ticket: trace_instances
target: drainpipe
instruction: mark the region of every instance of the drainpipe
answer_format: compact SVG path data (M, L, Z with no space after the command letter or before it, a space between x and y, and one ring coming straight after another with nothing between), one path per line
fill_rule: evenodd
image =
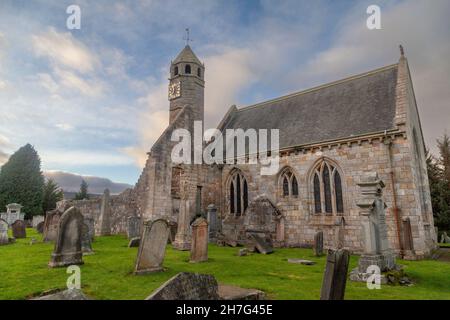
M395 189L395 178L392 163L392 154L391 150L392 142L390 138L388 138L385 130L385 136L384 143L387 149L388 157L389 168L393 201L393 210L396 223L396 228L401 258L405 257L404 256L404 252L403 243L401 235L401 222L399 210L397 206L397 197Z

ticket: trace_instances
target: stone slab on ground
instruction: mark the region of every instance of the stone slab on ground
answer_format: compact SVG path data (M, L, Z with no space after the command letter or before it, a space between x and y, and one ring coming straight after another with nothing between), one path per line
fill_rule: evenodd
M316 262L308 260L300 259L288 259L289 264L290 263L306 265L312 265L316 264Z
M62 291L55 293L54 293L31 299L32 300L92 300L92 299L85 295L81 290L75 289L69 289L67 290Z
M213 275L181 272L170 279L151 294L146 300L218 300L219 298L217 281Z
M261 237L259 235L253 234L251 235L255 245L256 251L262 254L269 254L274 252L273 247Z
M265 292L255 289L248 289L235 286L227 285L220 285L218 290L219 294L221 300L265 300Z

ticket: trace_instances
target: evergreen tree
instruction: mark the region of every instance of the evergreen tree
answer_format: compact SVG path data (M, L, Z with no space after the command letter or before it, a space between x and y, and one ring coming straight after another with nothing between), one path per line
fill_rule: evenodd
M63 200L64 195L62 190L52 179L48 179L44 186L43 197L43 209L44 213L45 213L56 208L56 203L59 201Z
M87 182L83 179L80 186L80 190L75 196L75 200L80 200L89 199L88 190L88 186Z
M40 215L43 211L42 207L44 178L41 169L41 162L38 154L34 148L29 143L15 152L1 168L0 173L0 211L5 210L5 206L10 203L18 203L22 205L27 218L30 218L34 215Z
M432 204L435 225L437 226L439 230L445 230L450 231L450 151L450 140L448 136L444 135L441 140L437 140L440 155L438 159L435 158L427 152L427 165L430 189Z

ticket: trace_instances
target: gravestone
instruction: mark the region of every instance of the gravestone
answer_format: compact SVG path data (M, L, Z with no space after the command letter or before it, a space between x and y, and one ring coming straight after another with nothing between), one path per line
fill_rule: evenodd
M350 256L348 251L344 249L339 249L335 251L333 250L328 250L327 260L322 284L320 300L344 300L345 290L346 285L349 261Z
M288 259L288 262L291 263L295 264L310 265L315 265L316 263L316 262L308 260L302 259Z
M55 300L53 301L60 300L92 300L80 290L78 289L69 289L62 291L42 296L32 299L30 300Z
M82 224L82 231L81 244L83 256L84 255L94 254L93 253L91 242L91 236L90 232L89 227L84 221Z
M49 267L60 267L72 265L78 265L83 264L82 255L82 239L83 217L78 208L72 207L62 214L59 222L58 233L55 244L54 250L49 263Z
M313 250L315 256L321 256L323 253L323 231L320 231L316 233L314 237Z
M135 237L137 238L132 238L129 242L128 247L130 248L135 247L139 247L140 243L140 237Z
M44 221L40 222L36 227L36 231L41 234L43 233L44 229Z
M88 234L91 244L94 240L95 236L95 221L93 217L88 216L84 216L84 225L85 223L88 229Z
M97 224L96 229L96 234L100 236L106 236L111 234L111 221L110 223L111 216L110 197L110 193L109 189L105 189L102 198L100 213Z
M220 231L219 228L217 213L217 208L214 204L210 204L207 208L207 216L208 226L209 238L211 242L215 242L217 239L217 233Z
M164 260L165 252L170 230L167 221L163 219L158 219L152 222L147 220L144 224L144 228L141 241L140 242L136 264L135 269L135 274L142 274L163 271L162 265Z
M37 225L45 220L45 217L41 215L37 216L33 216L32 222L32 226L33 228L37 228Z
M183 272L177 274L166 282L149 296L145 300L219 300L218 288L218 284L214 276L210 275Z
M172 244L174 243L178 228L178 224L176 222L172 221L170 221L169 224L170 231L168 243Z
M140 237L140 233L141 221L140 217L134 215L127 218L127 236L130 241L133 237L134 238Z
M361 281L365 282L371 274L367 272L369 266L375 265L379 267L382 273L383 272L395 269L395 255L389 245L387 230L385 209L386 205L382 198L382 191L385 185L379 178L377 173L370 173L358 184L361 188L362 198L357 202L360 212L364 242L364 252L360 257L358 267L351 272L350 279L354 281Z
M8 224L5 220L1 219L0 220L0 245L4 245L9 244L8 229Z
M22 238L26 238L26 226L24 221L22 220L17 220L11 225L13 236L14 238L18 239Z
M188 182L183 180L181 181L180 192L181 199L180 200L180 206L178 220L178 227L174 242L172 244L174 249L183 251L190 250L191 246L190 227L191 211L192 213L191 202L189 199L189 194L190 186Z
M408 260L415 259L415 255L413 239L411 226L410 219L409 217L403 219L402 223L403 239L403 259Z
M208 224L207 220L202 217L196 219L192 225L192 238L191 251L190 262L203 262L208 260Z
M441 234L441 243L450 243L450 238L445 231Z
M258 252L262 254L269 254L274 252L273 249L273 247L266 241L263 238L256 234L251 234L250 236L253 241L254 241L254 245L257 251Z
M55 241L57 237L58 233L59 223L61 216L64 213L57 209L47 212L46 217L44 223L44 234L43 239L45 242L50 241Z

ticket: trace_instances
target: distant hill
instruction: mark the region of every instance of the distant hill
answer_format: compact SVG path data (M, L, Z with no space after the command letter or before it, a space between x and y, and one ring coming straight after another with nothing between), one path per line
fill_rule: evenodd
M44 176L48 179L53 179L64 191L65 197L69 199L73 197L75 193L79 191L81 182L83 179L87 182L89 194L96 195L102 194L107 187L110 190L111 194L118 194L128 188L132 188L134 186L124 183L115 183L109 179L105 178L90 176L84 176L76 174L66 172L58 171L45 171Z

